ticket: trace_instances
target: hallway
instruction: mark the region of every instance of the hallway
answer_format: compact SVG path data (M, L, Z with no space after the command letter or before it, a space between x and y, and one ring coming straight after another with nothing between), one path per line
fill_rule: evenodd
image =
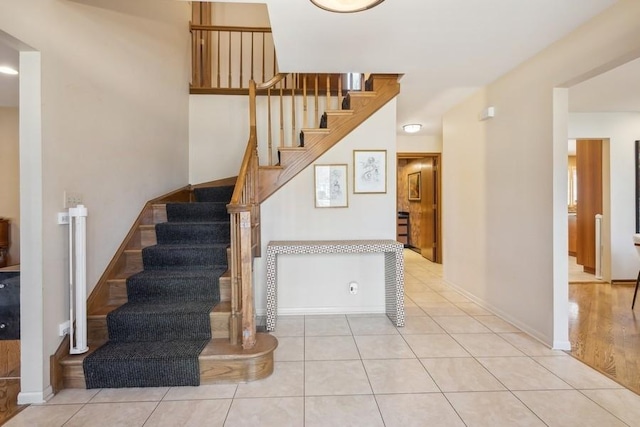
M279 341L273 375L267 379L245 384L137 389L64 390L45 405L31 405L9 422L6 426L102 426L107 425L130 426L199 425L222 426L425 426L511 426L515 425L556 426L640 426L640 397L561 351L551 350L458 293L442 281L442 265L431 263L412 251L405 250L406 326L397 329L384 315L372 314L280 317L275 333ZM571 287L582 294L588 284Z

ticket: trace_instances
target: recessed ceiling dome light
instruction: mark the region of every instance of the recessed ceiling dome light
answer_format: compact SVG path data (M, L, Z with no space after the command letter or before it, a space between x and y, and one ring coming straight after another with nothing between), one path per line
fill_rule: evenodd
M18 71L10 67L6 66L0 66L0 73L11 75L17 75L18 73Z
M373 8L385 0L310 0L313 4L322 9L333 12L342 13L348 13L357 12Z
M422 126L421 124L408 124L403 126L403 130L408 133L414 133L419 132Z

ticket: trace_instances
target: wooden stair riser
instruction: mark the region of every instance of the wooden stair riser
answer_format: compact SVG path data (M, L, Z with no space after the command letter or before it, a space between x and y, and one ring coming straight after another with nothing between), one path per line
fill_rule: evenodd
M140 233L140 247L143 248L150 246L157 245L157 240L155 228L155 225L142 225L139 227Z
M166 204L154 204L152 209L153 213L152 220L151 224L156 224L160 223L167 222Z
M109 296L108 305L115 306L121 305L127 302L128 300L127 296L126 279L111 279L108 281L109 289Z
M292 163L292 159L294 159L304 154L307 148L285 149L280 149L280 165L285 166Z
M95 345L103 343L108 340L108 335L106 315L88 315L88 345ZM229 327L230 311L212 311L210 314L210 319L212 335L213 338L229 338Z
M143 270L143 264L142 253L141 249L130 249L125 251L125 267L123 273L133 273L138 272Z
M128 301L127 295L126 280L125 278L118 278L108 280L109 291L108 305L115 306L122 305ZM230 301L231 293L231 280L230 273L228 270L220 279L219 283L220 289L220 301Z
M349 120L353 113L353 110L347 110L350 112L347 114L340 114L328 112L327 115L327 128L330 129L336 127L340 125L345 121ZM305 136L305 144L306 142L306 134Z
M219 279L220 293L220 302L227 302L231 300L231 275L229 270Z

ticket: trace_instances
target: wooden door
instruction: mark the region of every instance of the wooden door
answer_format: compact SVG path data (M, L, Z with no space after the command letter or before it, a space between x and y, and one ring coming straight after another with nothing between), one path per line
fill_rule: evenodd
M437 162L435 157L425 157L421 162L421 185L422 189L421 202L421 230L420 247L422 256L427 259L433 262L437 262L437 178L436 174L437 168Z
M593 140L579 139L576 145L577 204L576 217L576 226L577 236L576 253L577 263L583 266L583 271L594 274L596 265L595 248L595 214L602 214L602 140Z

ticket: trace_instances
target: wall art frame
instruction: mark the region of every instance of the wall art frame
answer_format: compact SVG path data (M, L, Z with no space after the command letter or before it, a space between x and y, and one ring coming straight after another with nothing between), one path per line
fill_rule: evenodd
M348 164L316 164L314 167L314 195L316 208L331 208L348 207Z
M357 194L387 193L387 150L353 150L353 167L354 171L353 192Z
M407 186L408 188L408 201L421 201L421 172L420 171L408 174Z

